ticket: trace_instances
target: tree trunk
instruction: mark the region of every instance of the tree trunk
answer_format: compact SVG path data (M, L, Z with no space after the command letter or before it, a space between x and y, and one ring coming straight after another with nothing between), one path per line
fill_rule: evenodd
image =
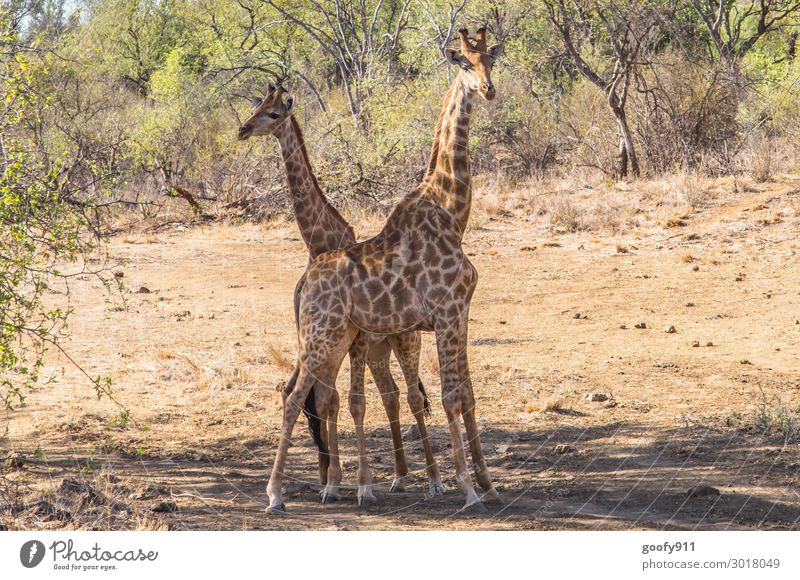
M619 133L619 158L620 179L628 176L628 168L635 179L640 176L640 170L638 160L630 131L628 126L625 111L621 106L612 106L612 110L617 120Z

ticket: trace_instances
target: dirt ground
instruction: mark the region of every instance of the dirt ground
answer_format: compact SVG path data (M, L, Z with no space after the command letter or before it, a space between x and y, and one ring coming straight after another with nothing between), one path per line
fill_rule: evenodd
M407 492L391 495L392 455L388 426L375 386L368 381L367 436L379 503L365 512L356 507L354 427L345 403L340 414L345 489L341 503L319 504L315 452L304 428L298 425L289 458L287 517L267 516L265 486L279 433L282 387L296 352L291 307L293 286L305 266L306 254L293 222L265 226L217 224L156 234L137 231L116 237L110 245L127 290L109 297L95 279L80 280L72 288L72 337L64 346L93 375L112 374L116 398L131 411L127 422L113 402L97 399L86 381L70 366L30 394L27 406L9 416L3 447L2 522L7 528L264 529L786 529L800 526L800 177L787 175L770 184L671 180L572 189L568 183L508 192L488 185L476 191L475 211L464 244L481 277L471 308L470 358L484 448L504 504L484 516L462 516L439 387L432 335L425 335L421 375L434 403L429 426L448 492L442 497L428 498L420 442L405 442L412 474ZM338 380L344 402L349 382L346 364ZM379 219L360 226L363 235L376 231ZM413 418L405 407L401 419L408 426Z

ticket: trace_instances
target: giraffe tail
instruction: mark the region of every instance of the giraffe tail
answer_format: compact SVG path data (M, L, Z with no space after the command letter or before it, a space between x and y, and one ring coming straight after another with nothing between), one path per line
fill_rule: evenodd
M328 451L325 443L322 438L321 431L321 421L317 413L315 401L315 395L314 386L311 387L304 404L303 412L308 421L308 430L321 454L327 455Z
M418 377L418 390L422 393L424 400L424 413L426 417L430 417L431 413L431 408L429 399L426 390L422 381Z

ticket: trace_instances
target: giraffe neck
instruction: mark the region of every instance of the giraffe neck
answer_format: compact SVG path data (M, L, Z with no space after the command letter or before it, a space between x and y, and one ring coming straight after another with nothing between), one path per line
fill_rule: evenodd
M334 250L355 243L355 236L351 226L331 204L320 188L311 167L300 128L294 116L290 115L281 125L276 135L279 142L285 167L288 186L297 224L309 251L310 260L324 252Z
M445 96L434 139L427 173L423 181L425 188L434 201L452 215L462 235L466 227L471 207L471 172L468 146L469 128L472 106L472 92L467 87L460 73Z

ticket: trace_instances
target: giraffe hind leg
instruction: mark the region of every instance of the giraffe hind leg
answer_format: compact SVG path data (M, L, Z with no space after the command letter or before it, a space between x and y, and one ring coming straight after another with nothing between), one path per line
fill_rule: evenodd
M394 453L394 477L389 491L393 493L405 491L405 481L408 474L408 468L405 455L400 423L400 392L389 370L389 359L390 353L389 344L384 340L370 345L368 353L368 362L371 373L378 389L389 421Z
M416 421L423 447L429 484L429 496L440 496L445 492L437 462L433 453L427 428L425 417L430 415L430 404L423 384L419 376L419 364L421 341L420 332L410 332L390 337L390 343L403 372L407 387L407 400L412 413Z
M366 443L366 438L364 430L364 419L366 407L364 387L364 376L368 349L366 337L360 332L350 347L351 369L351 384L349 396L350 411L354 421L358 455L358 486L357 495L359 507L367 507L376 501L372 491L372 478L367 458Z

